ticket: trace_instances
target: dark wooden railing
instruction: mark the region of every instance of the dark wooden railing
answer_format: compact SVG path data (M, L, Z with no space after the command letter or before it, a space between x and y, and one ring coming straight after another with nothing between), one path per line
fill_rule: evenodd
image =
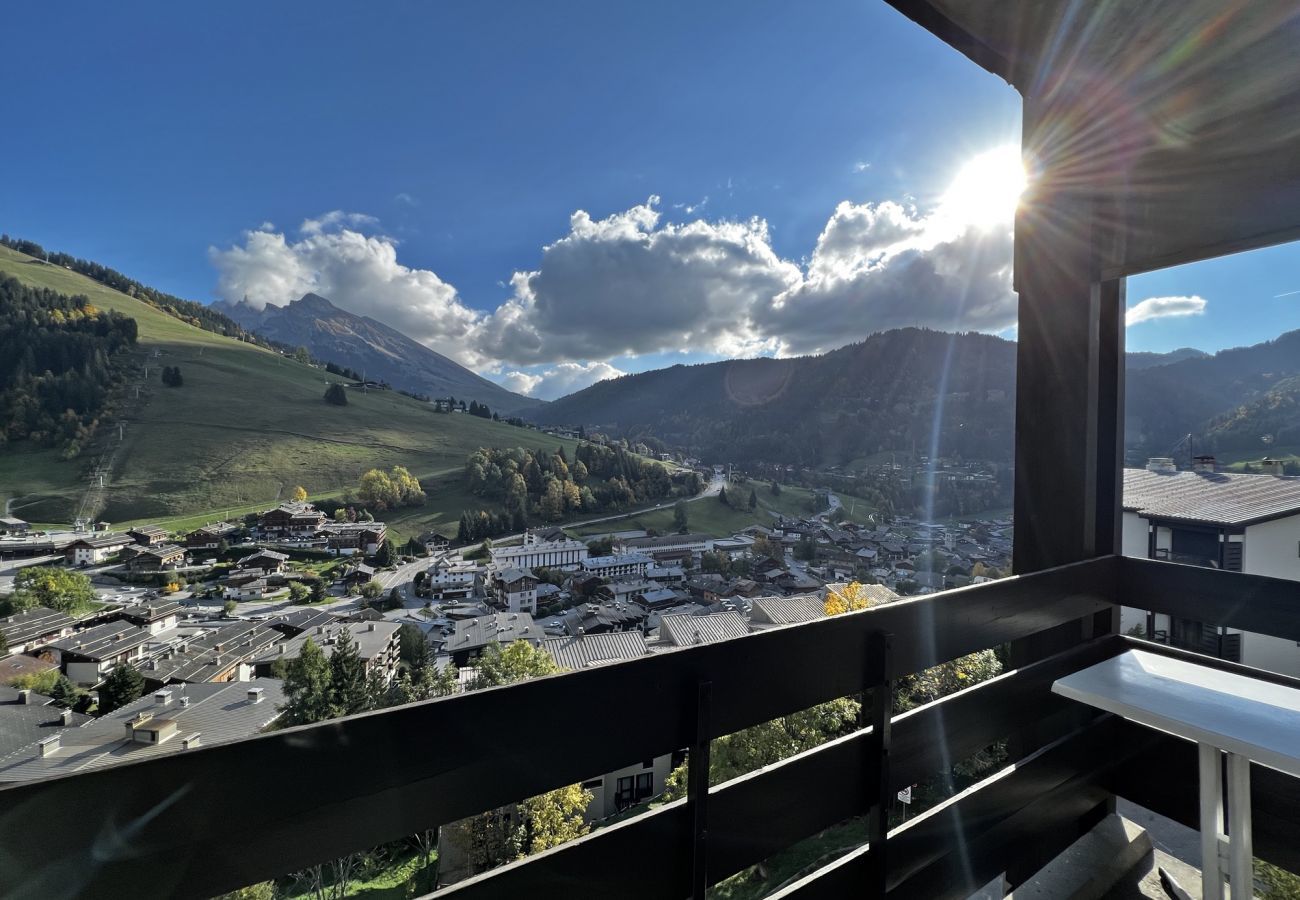
M1295 583L1149 561L1105 558L629 662L349 718L46 781L0 788L0 895L128 895L147 882L152 896L207 896L404 836L684 747L698 748L689 796L547 852L467 880L445 891L449 897L491 897L526 891L530 897L686 897L836 823L883 809L891 794L1028 727L1055 736L1033 754L784 891L787 896L838 896L841 885L885 884L890 896L953 896L975 888L1032 851L1044 861L1072 841L1115 791L1185 821L1196 770L1181 741L1094 712L1050 693L1052 680L1131 646L1132 640L1109 634L1085 640L1097 615L1120 603L1300 640ZM886 747L873 726L725 784L707 787L701 760L710 739L838 697L886 688L891 680L967 654L1060 627L1078 621L1080 642L1063 652L892 719ZM1263 772L1256 780L1256 851L1288 867L1300 867L1293 839L1300 829L1296 780ZM1134 773L1163 771L1163 757L1181 781L1173 791L1142 784Z

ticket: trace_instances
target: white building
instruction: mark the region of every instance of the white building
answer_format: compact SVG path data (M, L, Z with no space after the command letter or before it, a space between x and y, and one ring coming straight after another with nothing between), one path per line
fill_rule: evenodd
M1300 581L1300 477L1214 473L1212 459L1201 460L1196 471L1179 471L1158 463L1145 469L1125 469L1124 478L1122 553L1127 555ZM1300 675L1300 647L1292 641L1125 607L1122 616L1122 630L1143 626L1159 641L1290 675ZM1300 593L1297 589L1296 614L1300 616Z
M443 554L434 560L426 572L426 582L431 596L435 599L463 599L472 593L478 578L484 571L481 566L457 556Z
M522 543L518 545L492 547L490 551L492 569L514 568L527 569L538 567L570 570L578 567L590 556L587 546L580 541L570 539L541 541L531 532L525 532Z
M528 569L509 568L493 573L493 590L498 602L512 613L526 612L530 615L535 615L537 608L537 589L539 581Z
M593 575L606 579L619 578L629 576L642 577L653 562L651 558L638 552L617 555L590 557L583 561L580 567Z

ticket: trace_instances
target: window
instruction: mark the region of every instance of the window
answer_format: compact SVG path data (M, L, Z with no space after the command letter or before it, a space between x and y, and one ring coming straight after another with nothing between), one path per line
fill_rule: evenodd
M654 764L654 758L643 761L642 766L643 769L652 769Z
M603 788L603 778L595 778L582 782L581 787L587 790L593 790Z
M615 806L620 810L624 809L631 805L634 801L634 779L631 775L626 777L620 777L617 781L617 787L615 797Z
M635 797L636 801L640 801L650 797L653 792L653 777L651 773L643 773L636 776L636 790Z

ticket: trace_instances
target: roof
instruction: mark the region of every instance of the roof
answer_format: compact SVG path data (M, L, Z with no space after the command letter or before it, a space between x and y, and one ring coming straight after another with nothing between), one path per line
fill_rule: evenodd
M510 585L525 579L529 579L535 581L539 579L528 569L522 568L509 567L500 570L494 574L494 579L506 585Z
M66 726L62 720L63 709L53 705L50 697L34 693L29 695L28 703L21 704L19 690L0 684L0 758L70 727L75 727L93 719L89 716L70 712Z
M638 631L580 635L572 637L548 638L541 645L563 669L575 670L642 657L650 653L643 637Z
M622 541L625 547L637 549L653 549L663 547L673 547L692 544L709 544L712 540L708 535L696 533L676 534L651 537L630 538Z
M384 621L349 624L336 619L329 623L321 623L306 631L268 648L254 660L259 664L273 663L278 659L296 659L309 638L328 656L332 656L342 635L343 629L347 628L357 646L359 656L363 659L370 659L379 655L387 650L400 627L399 623Z
M180 613L182 607L179 602L171 600L160 600L155 602L138 604L122 609L122 615L131 618L153 621Z
M64 613L45 607L37 607L32 609L0 619L0 633L4 634L7 642L11 647L28 642L43 635L57 632L74 624L74 620Z
M141 672L149 679L157 682L182 681L194 683L209 681L220 676L238 662L247 662L284 637L282 633L261 623L240 622L222 627L201 635L183 640L167 651L149 660L141 666Z
M100 625L72 634L48 645L65 653L71 653L93 660L100 660L118 655L141 646L148 642L151 637L149 630L124 621L118 621Z
M454 633L447 640L445 649L449 654L481 648L492 642L504 644L518 640L539 642L546 637L544 630L536 623L528 612L494 614L456 621Z
M128 529L128 534L138 534L150 536L164 536L168 533L167 530L156 524L149 524L135 527Z
M0 684L8 684L14 679L21 676L41 673L58 667L55 663L24 654L17 654L0 658Z
M581 563L582 567L587 570L619 566L636 565L649 565L654 562L650 557L639 553L625 553L612 555L589 557Z
M727 611L699 616L685 615L673 615L663 617L660 624L660 638L678 647L684 647L721 641L743 636L749 633L748 624L739 612Z
M66 545L70 548L81 546L101 549L128 545L135 542L129 536L122 534L103 534L79 538Z
M329 625L336 621L336 617L330 613L323 610L313 609L302 609L291 611L267 622L268 626L289 633L298 633L324 625Z
M1167 519L1227 526L1242 526L1279 518L1300 514L1300 476L1278 476L1222 473L1178 472L1155 472L1144 469L1125 469L1123 508L1149 518Z
M785 598L762 597L751 600L751 621L755 624L785 625L815 620L825 617L825 605L823 600L815 595L800 595Z
M192 684L170 688L173 697L166 707L157 706L152 692L120 709L78 727L59 731L61 748L46 757L38 757L32 744L0 758L0 782L18 782L81 771L183 751L182 736L199 732L203 746L246 738L255 735L277 718L284 696L281 682L276 679L260 679L249 682L232 682L217 684ZM160 744L147 744L125 739L125 724L139 713L165 709L165 717L176 722L176 735ZM248 699L247 692L253 688L262 688L262 701L255 703ZM180 696L188 697L188 706L181 706Z

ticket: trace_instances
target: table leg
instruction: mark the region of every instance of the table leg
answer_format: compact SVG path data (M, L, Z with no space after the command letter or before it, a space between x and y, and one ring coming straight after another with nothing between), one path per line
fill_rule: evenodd
M1199 787L1202 864L1202 900L1223 900L1223 879L1219 861L1219 842L1223 827L1222 779L1220 753L1218 748L1201 742L1198 746L1199 760Z
M1251 825L1250 780L1250 759L1228 751L1228 797L1230 873L1230 886L1233 900L1249 900L1253 895L1253 859Z

